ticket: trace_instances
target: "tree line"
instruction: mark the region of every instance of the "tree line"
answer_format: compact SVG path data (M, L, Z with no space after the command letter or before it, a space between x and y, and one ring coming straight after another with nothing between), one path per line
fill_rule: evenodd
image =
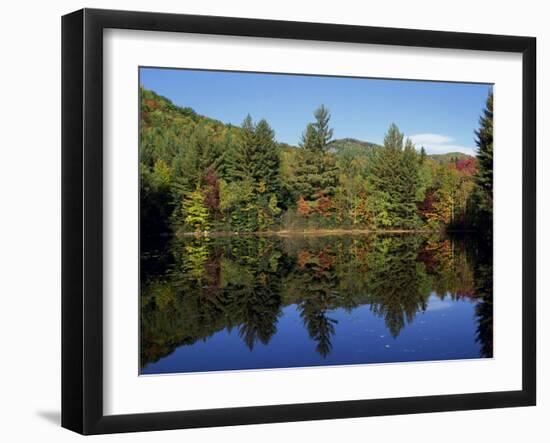
M393 122L389 127L382 146L334 141L329 109L322 105L314 111L311 122L304 129L299 147L277 142L273 129L265 119L254 121L250 115L246 117L241 126L230 125L199 115L190 108L182 108L152 91L140 87L140 197L142 234L180 230L199 233L209 231L251 232L286 229L333 229L412 230L473 229L490 235L492 224L492 92L488 97L476 134L477 157L455 156L443 161L428 155L423 147L418 151Z

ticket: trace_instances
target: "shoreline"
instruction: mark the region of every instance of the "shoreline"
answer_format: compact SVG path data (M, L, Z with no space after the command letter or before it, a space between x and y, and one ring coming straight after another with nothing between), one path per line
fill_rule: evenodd
M384 229L380 230L364 229L306 229L302 230L286 229L285 230L271 231L240 232L234 231L214 231L203 233L176 231L175 235L179 237L209 237L254 236L279 236L283 237L302 236L320 236L343 235L362 235L385 234L443 234L442 230L418 229ZM462 232L469 232L467 231L459 231Z

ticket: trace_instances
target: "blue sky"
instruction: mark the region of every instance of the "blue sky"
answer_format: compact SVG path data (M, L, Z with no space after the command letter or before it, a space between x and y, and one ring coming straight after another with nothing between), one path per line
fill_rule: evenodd
M239 126L248 113L256 121L264 117L274 130L278 141L297 145L307 124L313 120L313 112L321 103L330 109L334 138L349 137L381 144L388 126L393 122L419 147L424 145L428 153L441 153L457 151L473 154L475 149L474 134L490 88L488 84L477 84L307 76L150 68L140 68L140 84L170 99L177 105L192 107L197 113Z

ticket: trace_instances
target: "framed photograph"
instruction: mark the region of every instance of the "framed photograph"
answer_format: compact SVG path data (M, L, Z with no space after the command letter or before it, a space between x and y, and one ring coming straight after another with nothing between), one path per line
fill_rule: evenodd
M536 203L536 42L534 38L235 18L83 9L62 17L62 426L83 434L93 434L536 405L535 309Z

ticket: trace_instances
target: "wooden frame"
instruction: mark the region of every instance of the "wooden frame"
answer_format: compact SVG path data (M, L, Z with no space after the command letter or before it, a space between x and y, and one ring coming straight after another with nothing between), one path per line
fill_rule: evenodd
M83 434L91 434L325 419L535 405L536 398L536 168L536 38L368 27L219 17L83 9L62 18L62 347L62 426ZM509 52L523 54L523 200L522 389L514 391L282 405L105 416L103 412L102 274L103 258L102 137L103 31L110 28L276 38Z

